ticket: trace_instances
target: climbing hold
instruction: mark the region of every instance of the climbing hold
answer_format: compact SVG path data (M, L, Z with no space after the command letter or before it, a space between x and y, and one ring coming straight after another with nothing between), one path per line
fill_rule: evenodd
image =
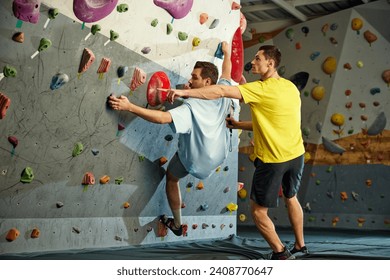
M151 50L151 48L149 47L146 47L142 48L141 52L144 54L148 54Z
M338 43L338 42L334 37L330 37L330 42L335 45L339 44Z
M304 25L301 29L301 31L305 34L305 38L308 34L309 32L309 27L305 26Z
M315 222L316 221L316 217L312 216L309 216L308 219L309 222Z
M217 47L216 52L215 50L214 56L220 59L223 59L224 53L223 55L222 47L222 43L220 42Z
M227 167L226 165L223 169L223 171L227 172L229 169L228 165Z
M371 187L372 185L372 180L371 179L367 179L365 183L366 183L366 186Z
M144 155L140 155L138 156L139 162L140 162L144 161L145 157Z
M148 233L152 231L154 229L150 226L148 226L146 231L148 232Z
M366 220L363 218L358 218L357 220L359 228L360 227L362 227Z
M119 66L117 70L117 74L118 78L120 78L124 77L124 76L127 72L128 71L128 67L126 66Z
M345 94L347 97L351 95L352 91L348 89L346 91L345 89Z
M95 183L95 178L93 174L94 173L88 172L86 172L83 177L82 184L83 185L94 185Z
M302 128L302 134L307 137L309 136L310 132L310 128L306 127L304 128Z
M220 227L220 228L222 231L225 226L225 224L221 224Z
M377 87L372 88L370 90L370 94L373 95L374 95L381 92L381 89Z
M340 192L340 197L342 201L344 201L348 199L348 195L347 192Z
M345 106L347 109L351 109L352 107L352 102L347 102L345 105Z
M101 31L101 26L99 24L95 24L91 26L91 33L94 35L96 35L96 33Z
M159 7L166 10L173 18L178 19L184 18L190 11L192 7L193 3L193 0L153 0L154 4Z
M196 37L194 37L192 41L192 46L195 47L199 46L201 41L200 38Z
M114 41L118 39L119 38L119 34L113 30L110 30L110 41Z
M311 95L313 99L317 101L317 103L323 99L325 94L325 88L322 86L318 85L318 86L313 87L311 91Z
M186 208L186 205L183 201L181 204L181 208Z
M212 228L215 228L217 226L214 224L212 224ZM389 224L390 224L390 223L389 222Z
M101 0L97 1L85 0L73 0L73 11L75 15L80 21L85 22L96 22L104 18L110 14L115 8L117 6L118 0Z
M367 121L368 120L368 116L366 115L361 115L360 117L362 121Z
M329 24L327 23L323 25L321 29L322 32L324 36L326 36L326 32L327 32L329 28Z
M18 139L14 136L9 136L8 139L8 141L12 144L13 148L17 148L16 147L18 144Z
M8 232L6 236L6 240L10 242L14 241L15 240L19 237L20 233L20 231L16 228L11 228Z
M336 69L337 65L337 61L335 57L332 57L330 56L326 58L322 65L322 70L327 74L331 76L331 75Z
M54 19L58 16L59 12L59 9L57 8L50 8L48 12L49 18L50 19Z
M200 204L200 210L205 211L210 207L206 204L202 204L201 206Z
M189 35L185 32L179 31L178 33L178 37L180 41L184 41L187 40L188 36Z
M331 166L329 166L326 171L326 172L331 173L333 171L333 167Z
M97 156L99 154L99 150L97 149L91 149L92 154L95 156Z
M39 238L40 234L40 230L38 228L34 228L32 231L30 236L34 239Z
M160 157L159 161L159 165L162 166L168 161L166 157L162 156L163 157Z
M72 232L77 233L75 234L80 234L81 232L81 230L80 229L76 227L72 227Z
M298 50L302 48L300 47L302 47L300 42L298 42L295 44L295 48Z
M52 43L50 39L45 38L41 38L40 43L38 49L39 52L41 52L51 47Z
M103 175L99 180L100 184L105 184L109 182L110 181L110 177L107 175Z
M360 34L360 30L363 26L363 21L359 18L353 18L351 22L351 27L355 32L356 30L357 34Z
M345 149L339 145L328 139L324 137L322 137L322 141L325 149L332 153L338 154L342 154L341 155L345 152Z
M282 67L279 67L277 71L279 75L283 76L284 75L286 71L286 67L284 66L280 66Z
M166 101L167 95L167 91L161 90L158 89L169 89L170 87L170 82L169 78L164 71L156 71L151 77L148 83L147 88L147 100L149 105L153 107L162 104Z
M202 181L201 181L197 184L196 188L199 190L200 190L204 189L204 185Z
M310 204L310 202L307 202L303 208L304 211L308 213L311 213L311 209L312 211Z
M129 8L128 5L129 4L121 4L116 7L116 8L119 13L127 12Z
M390 69L383 71L382 74L382 78L385 83L387 83L388 86L390 86Z
M56 207L58 208L62 208L64 205L64 203L59 201L56 203Z
M103 74L101 73L107 73L111 65L111 60L108 58L103 57L97 71L97 73Z
M144 84L146 80L146 73L141 69L137 67L135 67L130 85L130 89L131 91L135 91L138 87Z
M223 192L226 193L228 193L230 191L230 187L226 187Z
M91 65L95 60L95 56L93 52L89 49L88 48L84 48L80 63L78 71L79 75L80 74L86 71Z
M21 175L21 177L20 182L25 183L31 183L34 178L34 176L33 171L31 167L26 167L23 171Z
M167 23L166 28L166 33L167 35L171 34L173 30L173 26L169 23Z
M309 78L309 73L305 72L299 72L295 74L290 78L291 82L293 82L298 89L300 91L304 89L306 85Z
M364 35L364 37L371 47L371 43L375 42L377 40L377 36L370 31L368 30L366 30L363 35Z
M245 199L247 196L247 192L245 188L242 188L242 189L238 191L238 195L241 199Z
M77 142L74 146L72 153L72 156L75 157L79 155L83 152L84 148L83 144L81 142Z
M209 29L213 29L217 27L219 23L219 19L214 19L210 26L209 25Z
M285 32L286 37L291 41L293 41L294 35L294 29L290 28L288 28Z
M367 130L367 134L372 136L380 134L385 129L387 121L386 117L384 112L382 111L376 118L375 120Z
M305 152L304 155L304 163L306 163L311 160L311 154L309 152Z
M202 223L202 229L207 229L205 228L209 227L209 225L205 223Z
M353 191L351 193L353 199L356 201L358 200L359 194Z
M321 183L321 182L318 178L315 182L316 185L320 185Z
M12 40L19 43L23 43L24 41L24 33L22 32L17 32L12 36Z
M349 63L345 63L343 67L345 68L343 69L349 70L353 69L352 68L351 64Z
M116 236L113 238L117 241L122 241L122 238L120 236Z
M330 29L333 31L337 30L338 26L338 24L337 23L333 23L332 25L331 23Z
M247 62L244 66L244 70L248 72L251 71L252 67L252 63L251 62Z
M238 205L234 203L231 202L226 205L226 209L231 212L236 211L238 209Z
M362 61L358 61L356 64L358 68L363 68L364 64Z
M310 58L313 62L320 54L320 52L319 51L315 51L317 52L313 52L310 56Z
M339 217L334 217L332 220L332 225L335 226L336 226L336 224L340 221Z
M15 0L13 1L13 5L12 7L14 16L20 20L27 22L33 23L34 24L38 22L39 21L40 13L40 0L28 0L30 1L22 0Z
M130 207L130 203L128 202L124 202L123 205L124 208L126 209Z
M344 115L340 113L335 113L333 114L332 114L331 118L331 122L335 125L339 126L339 127L343 125L345 120Z
M121 175L120 177L115 178L115 184L121 185L119 184L123 183L124 179Z
M380 105L380 102L376 101L374 101L373 103L373 107L374 106L376 107Z
M193 224L192 227L193 230L197 229L198 225L197 224Z
M316 129L318 133L321 133L322 129L322 125L324 125L320 122L317 122L316 125Z
M67 74L63 73L58 73L53 76L50 84L50 88L51 90L58 89L68 82L69 80L69 78Z
M208 14L206 13L201 13L199 17L199 21L202 26L208 19Z
M156 27L157 26L159 22L157 18L156 18L152 20L151 25L152 27Z
M192 188L193 187L193 183L192 182L188 182L190 183L187 183L186 188Z
M134 232L138 232L139 229L138 228L134 228Z
M5 65L3 69L3 75L6 77L16 77L17 73L17 72L16 68L8 65Z
M239 216L239 220L242 222L246 221L246 215L244 214L240 214Z

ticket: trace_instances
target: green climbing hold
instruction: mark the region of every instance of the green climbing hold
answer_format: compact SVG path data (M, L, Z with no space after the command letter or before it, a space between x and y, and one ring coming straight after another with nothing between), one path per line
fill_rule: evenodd
M110 30L110 41L114 41L119 38L119 34L116 32L112 30Z
M181 30L178 34L178 36L179 40L183 41L187 40L188 36L188 34L184 32L181 32Z
M20 182L25 183L31 183L34 178L34 176L33 171L31 167L26 167L23 171L21 175L21 177Z
M82 153L84 148L82 143L81 142L77 142L79 143L76 143L72 152L72 156L75 157L81 154Z
M39 48L38 46L38 51L40 52L49 48L52 44L51 40L46 38L42 38L40 41Z
M124 179L121 175L120 177L115 178L115 184L121 185L119 184L123 183Z
M91 33L94 35L98 32L102 31L101 30L101 26L99 24L96 24L92 25L91 29Z
M171 34L171 33L173 30L173 28L171 24L169 22L166 27L168 27L166 29L167 35Z
M3 69L3 73L5 77L15 77L17 73L17 71L14 67L7 65L5 65Z
M320 185L321 181L320 183L320 180L316 180L315 184L318 185Z
M117 6L117 11L120 13L127 12L129 8L127 4L121 4Z
M48 14L50 19L54 19L58 16L59 12L59 9L57 8L51 8L50 10L49 8Z
M155 19L151 22L151 26L156 27L157 26L159 22L157 18Z
M329 166L326 171L329 173L332 172L333 168L332 166Z

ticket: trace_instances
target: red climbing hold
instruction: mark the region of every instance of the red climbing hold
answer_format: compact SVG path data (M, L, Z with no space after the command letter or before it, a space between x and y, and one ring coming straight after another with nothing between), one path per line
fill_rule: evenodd
M0 94L0 119L2 119L6 116L6 112L10 105L11 101L7 96L1 93Z

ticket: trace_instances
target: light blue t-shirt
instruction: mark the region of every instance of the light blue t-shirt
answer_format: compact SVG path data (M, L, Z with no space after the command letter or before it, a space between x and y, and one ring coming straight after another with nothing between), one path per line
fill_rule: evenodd
M169 111L172 117L173 121L170 125L172 129L175 133L179 133L178 148L178 154L179 158L186 169L190 174L200 179L207 178L224 161L227 156L230 142L230 132L226 125L225 117L226 118L231 106L231 98L221 98L213 100L206 100L191 98L185 100L183 104ZM221 78L217 84L231 85L230 81Z

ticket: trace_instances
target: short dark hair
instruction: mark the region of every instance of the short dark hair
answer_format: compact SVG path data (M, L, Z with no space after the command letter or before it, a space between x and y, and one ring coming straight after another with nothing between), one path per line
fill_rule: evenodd
M280 50L276 47L272 45L264 45L259 48L259 51L262 50L266 59L273 59L275 62L275 67L276 69L279 65L281 61L281 54Z
M194 69L199 69L200 67L201 71L200 76L204 79L209 78L211 79L211 83L212 85L217 83L218 79L218 68L212 63L204 61L197 61L194 67Z

